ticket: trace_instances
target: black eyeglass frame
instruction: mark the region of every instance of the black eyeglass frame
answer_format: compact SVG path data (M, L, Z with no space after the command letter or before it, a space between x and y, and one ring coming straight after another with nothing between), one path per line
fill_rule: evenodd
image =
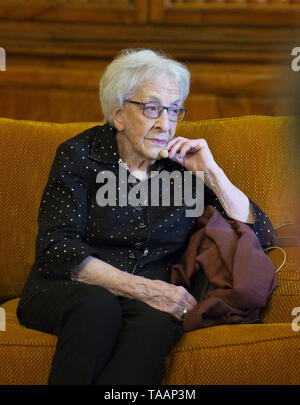
M160 117L164 110L167 110L168 118L169 116L169 108L173 108L176 106L171 106L167 107L155 102L151 102L151 101L143 103L144 102L139 102L127 99L125 99L124 102L127 102L143 106L143 115L147 118L149 118L156 119ZM145 106L149 104L154 104L158 105L162 108L158 114L158 116L154 118L152 117L147 117L145 114ZM179 120L171 120L170 118L168 119L172 122L181 122L183 119L187 111L186 109L182 107L178 107L179 109L183 111L183 115L181 119Z

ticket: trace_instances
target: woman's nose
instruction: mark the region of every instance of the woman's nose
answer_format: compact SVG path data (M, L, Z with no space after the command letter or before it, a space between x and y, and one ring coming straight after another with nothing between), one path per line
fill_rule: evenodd
M161 129L165 132L166 132L170 129L169 128L170 123L167 110L164 109L162 113L158 119L157 118L157 123Z

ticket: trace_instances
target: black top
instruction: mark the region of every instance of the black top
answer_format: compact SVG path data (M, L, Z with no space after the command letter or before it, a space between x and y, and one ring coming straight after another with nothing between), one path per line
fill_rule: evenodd
M54 287L59 283L73 283L71 277L74 270L87 256L93 256L113 265L118 269L149 278L168 281L171 267L176 259L185 249L197 217L186 217L185 212L187 207L183 203L180 207L173 202L167 206L133 206L129 204L122 206L118 206L118 192L116 206L99 206L96 198L98 190L106 182L96 181L98 173L109 170L115 174L118 187L119 169L119 158L117 146L116 130L107 123L103 126L95 126L64 142L58 148L41 201L38 220L38 234L36 240L36 252L35 261L21 297L20 306L24 304L30 297L46 289ZM254 225L248 224L258 237L263 248L270 246L275 232L268 217L251 199L256 221ZM151 169L160 172L164 170L171 172L175 170L185 171L181 165L167 158L156 161ZM204 185L204 206L210 204L220 211L225 218L229 219L214 192ZM127 193L136 184L128 183ZM130 172L123 169L129 177Z

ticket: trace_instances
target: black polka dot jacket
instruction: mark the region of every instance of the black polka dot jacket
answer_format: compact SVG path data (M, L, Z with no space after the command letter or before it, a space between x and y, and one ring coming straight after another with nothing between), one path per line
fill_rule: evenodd
M118 205L122 185L118 182L120 164L117 146L116 130L107 123L103 126L95 126L64 142L58 147L41 200L38 219L38 230L35 259L28 279L24 288L20 302L20 308L32 296L60 283L72 283L72 273L83 260L89 256L94 256L124 271L141 276L169 281L170 268L187 244L197 218L185 216L186 207L184 203L180 206L172 201L168 206L134 205L129 204L122 206ZM275 232L268 216L250 199L255 215L255 224L249 224L259 239L263 248L269 247ZM117 181L116 206L99 206L97 198L98 190L108 182L99 179L98 174L107 172L113 173ZM152 171L162 172L162 170L184 172L184 167L166 157L155 162ZM210 204L220 211L225 218L229 219L214 192L204 185L204 206ZM127 183L127 192L140 181L136 179L137 183ZM129 177L130 172L124 169Z

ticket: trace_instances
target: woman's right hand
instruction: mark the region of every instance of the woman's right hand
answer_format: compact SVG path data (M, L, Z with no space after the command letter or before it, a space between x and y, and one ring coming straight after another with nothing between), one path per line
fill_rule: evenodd
M101 286L107 289L116 295L139 300L159 310L167 312L180 320L184 314L184 310L188 311L198 304L194 297L183 287L172 284L159 280L154 280L124 272L97 258L88 256L80 265L74 274L74 280L87 283Z
M145 303L159 310L164 311L169 313L178 319L181 319L184 314L184 310L189 311L197 305L197 302L193 296L182 286L178 286L159 280L154 280L148 279L146 286L147 293L140 299Z

